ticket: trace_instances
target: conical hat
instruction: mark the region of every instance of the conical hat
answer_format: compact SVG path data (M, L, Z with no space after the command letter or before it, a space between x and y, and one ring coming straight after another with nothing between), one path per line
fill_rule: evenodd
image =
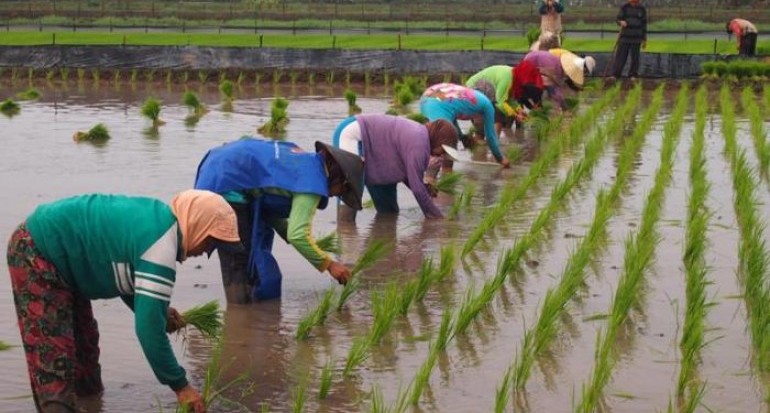
M569 79L578 87L582 87L584 83L584 75L585 59L578 56L573 53L565 51L560 57L561 66Z

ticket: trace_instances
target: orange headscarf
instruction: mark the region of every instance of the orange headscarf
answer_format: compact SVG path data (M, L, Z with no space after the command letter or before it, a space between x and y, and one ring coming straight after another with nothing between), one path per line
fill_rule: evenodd
M186 190L174 196L171 201L170 206L177 219L182 236L183 256L187 257L188 252L202 243L209 236L225 242L240 242L238 233L237 220L234 210L220 195L209 191L201 190Z

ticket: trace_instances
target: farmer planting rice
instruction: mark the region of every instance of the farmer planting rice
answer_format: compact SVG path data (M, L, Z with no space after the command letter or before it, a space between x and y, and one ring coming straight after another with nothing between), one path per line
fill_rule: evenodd
M431 198L436 196L436 191L433 185L443 160L444 150L442 145L456 147L458 139L457 131L449 121L442 119L422 124L405 118L387 115L360 115L344 119L336 129L333 136L333 145L356 155L360 154L364 161L364 183L372 198L375 207L378 213L399 213L396 184L403 183L409 187L424 214L428 218L442 218L442 214Z
M431 122L441 119L451 122L458 132L459 136L463 136L457 120L471 120L477 117L482 120L487 143L495 159L505 168L510 166L509 160L500 150L497 133L495 129L495 109L492 101L480 91L463 86L449 83L440 83L430 87L423 93L420 103L420 111ZM467 141L463 141L464 145L471 146Z
M329 196L339 196L344 203L353 209L360 210L363 187L363 165L360 157L320 142L315 143L317 153L306 153L294 143L260 140L247 137L210 150L203 158L198 168L195 187L221 193L234 209L238 218L238 230L247 250L236 252L220 251L219 255L226 297L229 303L244 304L256 300L281 297L282 274L272 252L275 231L321 273L326 271L341 284L345 284L351 275L350 270L319 248L311 234L312 221L317 209L325 209Z
M165 333L180 329L184 321L169 304L175 280L175 262L217 250L236 250L242 247L238 234L235 213L222 197L209 191L187 190L176 195L169 205L151 198L96 194L78 196L39 206L13 234L8 245L8 260L18 321L25 352L34 399L38 412L53 413L76 412L76 397L99 395L103 392L99 359L99 335L90 300L120 297L135 314L135 330L144 353L158 380L172 389L181 405L189 405L195 413L206 411L200 392L188 384L185 371L177 362Z
M530 52L523 58L523 62L529 62L535 65L541 74L544 87L550 97L562 110L567 109L563 90L563 86L567 86L574 91L580 91L584 85L585 79L585 72L589 72L593 70L595 62L591 56L583 58L563 49L552 49L549 51L534 51Z
M734 34L737 44L740 56L752 57L756 55L756 47L758 32L756 26L746 19L735 18L726 23L726 32L729 34Z

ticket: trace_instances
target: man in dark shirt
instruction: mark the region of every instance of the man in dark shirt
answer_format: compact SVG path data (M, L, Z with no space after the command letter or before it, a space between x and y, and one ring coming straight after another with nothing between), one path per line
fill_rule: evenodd
M631 58L631 62L628 75L631 79L638 77L638 73L640 60L640 49L646 47L647 23L647 13L645 8L640 4L640 0L628 0L620 9L616 19L620 29L614 62L613 75L616 78L620 78L627 59L630 53Z

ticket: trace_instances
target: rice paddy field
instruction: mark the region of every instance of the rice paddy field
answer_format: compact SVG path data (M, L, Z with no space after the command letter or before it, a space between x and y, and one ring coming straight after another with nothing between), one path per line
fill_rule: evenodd
M217 257L192 259L180 265L172 305L181 310L216 299L225 307L223 339L216 345L191 332L171 338L177 354L195 386L210 388L210 412L630 412L767 412L770 393L770 291L768 287L768 203L770 196L770 147L767 140L770 88L751 84L672 81L595 85L583 92L577 110L503 135L503 147L517 157L511 169L456 162L454 194L441 193L436 200L447 218L426 221L407 187L399 188L400 215L380 216L369 206L351 223L337 220L335 204L317 213L313 230L318 237L336 232L343 261L358 268L356 281L344 288L314 270L292 248L278 241L275 250L284 274L283 299L246 306L225 306ZM256 131L270 118L274 96L287 99L285 137L310 151L315 140L330 141L335 126L349 114L344 84L248 84L230 91L208 85L101 79L63 81L2 79L0 96L14 98L20 108L0 118L4 146L0 172L0 232L7 235L40 203L87 191L150 195L165 199L192 185L197 164L209 148ZM93 303L101 334L101 358L106 392L101 399L83 401L89 412L175 412L175 395L155 381L134 336L131 314L118 299ZM0 280L0 341L12 346L0 353L0 412L26 412L33 407L7 274ZM389 87L352 84L363 113L384 113L394 101ZM100 122L109 129L110 140L73 143L75 131L87 131ZM186 91L195 93L208 112L195 117L182 102ZM142 116L150 95L157 100L156 123ZM31 85L40 93L35 100L20 100Z

